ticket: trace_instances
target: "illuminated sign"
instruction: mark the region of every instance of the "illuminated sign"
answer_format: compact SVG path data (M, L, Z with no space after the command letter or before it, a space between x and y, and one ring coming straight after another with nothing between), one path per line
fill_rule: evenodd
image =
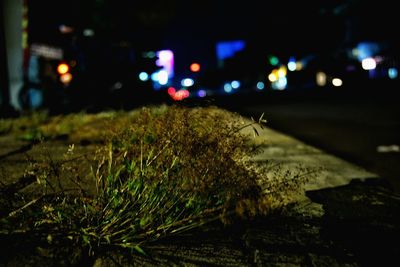
M59 60L63 59L63 50L60 48L52 47L47 45L41 44L32 44L30 50L32 55L40 56L45 58Z

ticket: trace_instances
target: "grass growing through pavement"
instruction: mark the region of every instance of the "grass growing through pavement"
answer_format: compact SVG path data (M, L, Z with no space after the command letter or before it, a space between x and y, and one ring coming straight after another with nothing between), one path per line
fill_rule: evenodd
M58 118L54 125L47 119L45 129L39 125L33 129L41 129L40 136L58 136L56 125L69 125L68 130L63 130L62 135L76 136L80 131L84 138L99 138L101 144L93 157L83 157L74 154L74 145L70 146L63 160L57 163L49 156L45 162L33 164L26 174L35 178L34 191L19 198L18 204L1 217L0 223L5 234L24 233L50 245L71 244L91 255L113 248L121 248L144 253L143 249L147 243L168 236L181 233L219 219L226 223L238 216L246 217L264 214L288 204L292 196L299 191L304 180L300 177L281 177L277 180L272 180L266 176L264 171L252 163L251 159L259 150L251 143L251 136L243 133L243 129L250 128L257 134L257 127L262 127L263 121L249 122L242 120L239 116L217 108L191 108L162 106L157 108L145 108L132 114L122 113L88 120L83 114L67 117L70 121ZM90 172L82 175L92 179L94 187L87 191L75 177L82 174L82 162L90 166ZM87 125L95 121L104 127L89 131ZM65 187L65 179L72 179L74 187Z

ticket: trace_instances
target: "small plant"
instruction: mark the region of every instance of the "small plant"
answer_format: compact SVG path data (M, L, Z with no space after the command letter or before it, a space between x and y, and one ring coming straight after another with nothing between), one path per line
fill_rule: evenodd
M83 248L90 254L114 247L125 248L144 254L143 248L148 242L195 228L218 219L228 222L236 216L246 217L264 214L287 204L289 195L301 190L301 185L304 179L299 176L293 178L281 177L279 181L268 178L263 170L250 160L259 150L251 141L251 136L243 133L243 129L252 128L257 135L257 127L262 127L263 120L248 122L236 115L217 108L188 108L175 106L157 108L145 108L129 116L113 116L107 123L106 138L94 157L74 155L71 145L63 162L55 162L50 159L36 166L29 172L36 177L36 186L42 189L41 194L3 218L3 220L12 221L25 218L18 223L31 231L47 234L37 235L49 242L68 242ZM91 166L91 172L86 174L94 179L93 187L85 190L77 177L83 162ZM66 176L72 182L70 187L64 186Z

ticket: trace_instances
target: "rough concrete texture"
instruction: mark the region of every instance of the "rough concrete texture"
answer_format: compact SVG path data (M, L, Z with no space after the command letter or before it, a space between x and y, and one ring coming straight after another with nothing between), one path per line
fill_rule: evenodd
M292 169L300 166L311 169L317 169L318 175L309 180L304 188L307 190L315 190L345 185L354 179L364 180L370 178L379 178L376 174L369 172L364 169L316 148L308 145L294 138L269 128L257 129L259 135L255 137L255 142L262 146L262 153L258 155L253 159L256 161L266 161L274 163L278 163L285 169ZM252 130L247 128L247 131Z

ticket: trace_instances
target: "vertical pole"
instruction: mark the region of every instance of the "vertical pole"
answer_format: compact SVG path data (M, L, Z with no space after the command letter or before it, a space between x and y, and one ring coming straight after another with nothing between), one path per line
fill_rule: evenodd
M0 53L2 53L0 63L2 60L3 70L4 74L6 68L7 75L7 87L3 86L2 93L4 95L3 106L7 108L10 107L12 113L21 108L20 107L18 95L23 83L23 60L22 37L22 17L24 0L0 0L1 4L0 20L2 20L1 24L3 38L2 37L0 42L3 42L4 49ZM2 78L5 77L2 73ZM4 85L6 81L3 81Z
M6 114L10 107L9 79L8 66L5 35L4 6L4 0L0 0L0 108L1 114L0 112L0 117L7 116Z

